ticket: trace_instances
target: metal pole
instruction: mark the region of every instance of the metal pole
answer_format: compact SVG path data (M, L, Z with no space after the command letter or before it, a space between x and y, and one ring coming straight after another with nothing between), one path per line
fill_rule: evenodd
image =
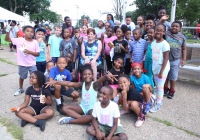
M176 6L176 0L173 0L171 10L171 22L170 20L171 23L174 22L175 18Z
M123 23L125 23L125 0L123 0Z

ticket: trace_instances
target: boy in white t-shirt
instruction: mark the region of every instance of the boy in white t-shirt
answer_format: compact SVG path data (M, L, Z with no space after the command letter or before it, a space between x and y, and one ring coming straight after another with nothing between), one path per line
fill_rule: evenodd
M36 57L40 55L39 45L37 41L32 39L32 38L34 35L34 28L31 26L26 26L23 28L23 32L25 36L25 38L10 38L11 27L9 25L6 30L6 32L5 41L14 43L12 44L15 45L16 45L17 51L17 52L18 72L20 77L19 80L19 88L17 92L15 92L14 96L16 96L21 94L25 91L23 89L23 85L24 79L26 79L29 71L30 74L34 71L37 71L36 64Z
M92 126L88 127L86 131L88 134L92 135L90 139L105 139L105 138L109 139L113 138L126 140L128 139L123 129L122 130L122 126L120 123L120 119L119 121L120 114L118 106L115 102L111 101L113 90L112 88L108 86L105 86L100 89L99 98L99 102L95 103L92 114L93 118L92 122Z

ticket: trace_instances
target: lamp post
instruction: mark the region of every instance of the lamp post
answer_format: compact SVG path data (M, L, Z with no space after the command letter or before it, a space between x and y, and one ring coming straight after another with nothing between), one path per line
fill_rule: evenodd
M175 18L176 6L176 0L173 0L171 10L171 22L170 20L171 23L174 22Z
M79 6L77 5L75 5L77 9L77 25L79 28L79 24L78 13Z

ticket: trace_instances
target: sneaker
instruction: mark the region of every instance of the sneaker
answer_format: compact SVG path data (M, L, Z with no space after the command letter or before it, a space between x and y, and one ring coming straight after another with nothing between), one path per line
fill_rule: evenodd
M169 88L168 87L164 87L164 96L167 96L169 92Z
M63 111L62 109L63 105L64 104L60 104L58 105L57 106L57 111L62 115L66 115Z
M38 120L35 122L35 126L40 127L40 130L43 131L44 131L45 127L45 120Z
M21 127L24 127L27 123L28 125L28 122L24 120L21 120Z
M61 117L63 118L59 119L58 123L61 124L69 124L70 119L71 120L75 118L69 117Z
M175 91L176 90L170 89L167 97L170 99L172 99L174 95Z
M24 91L23 89L18 89L14 94L14 96L17 96L25 92Z
M90 140L96 140L98 139L94 136L90 136L89 139Z
M149 111L152 113L156 112L160 110L160 104L158 104L154 105L152 108L151 107Z
M146 103L146 112L149 112L150 107L150 103Z
M143 122L139 116L135 124L135 127L139 127L142 126L142 125L144 121Z

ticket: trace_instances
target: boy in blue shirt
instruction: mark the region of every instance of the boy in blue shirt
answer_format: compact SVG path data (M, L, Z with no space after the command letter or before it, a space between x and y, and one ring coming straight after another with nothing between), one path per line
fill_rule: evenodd
M57 67L52 67L50 71L49 78L49 82L56 81L71 81L72 79L72 77L69 71L64 68L68 65L67 64L65 57L59 57L57 60L57 64L56 62ZM64 115L66 114L62 111L62 107L63 105L61 101L61 94L69 97L73 98L74 101L77 101L77 99L79 96L79 92L69 87L58 85L54 85L55 91L56 92L54 92L57 104L57 109L60 114Z
M63 40L60 36L62 31L62 27L60 26L56 26L54 27L55 35L49 37L48 46L48 54L49 52L48 57L49 60L47 61L53 61L55 63L57 62L57 58L60 57L60 49L59 51L61 41Z
M42 72L44 73L46 69L46 44L44 42L46 31L45 29L41 28L37 28L35 32L36 32L36 39L39 44L40 54L37 58L36 56L36 64L37 70Z
M138 29L133 30L133 35L135 40L131 42L129 50L130 54L130 62L133 63L143 63L144 58L147 48L147 42L143 39L141 38L142 34L141 29L140 29L136 28Z
M144 96L145 102L147 103L146 105L146 109L148 113L149 110L149 106L150 108L149 101L150 100L153 90L153 88L151 84L150 80L148 76L142 73L143 71L143 64L141 63L133 63L132 66L133 71L133 75L130 76L131 84L132 84L132 88L137 90L138 92Z

